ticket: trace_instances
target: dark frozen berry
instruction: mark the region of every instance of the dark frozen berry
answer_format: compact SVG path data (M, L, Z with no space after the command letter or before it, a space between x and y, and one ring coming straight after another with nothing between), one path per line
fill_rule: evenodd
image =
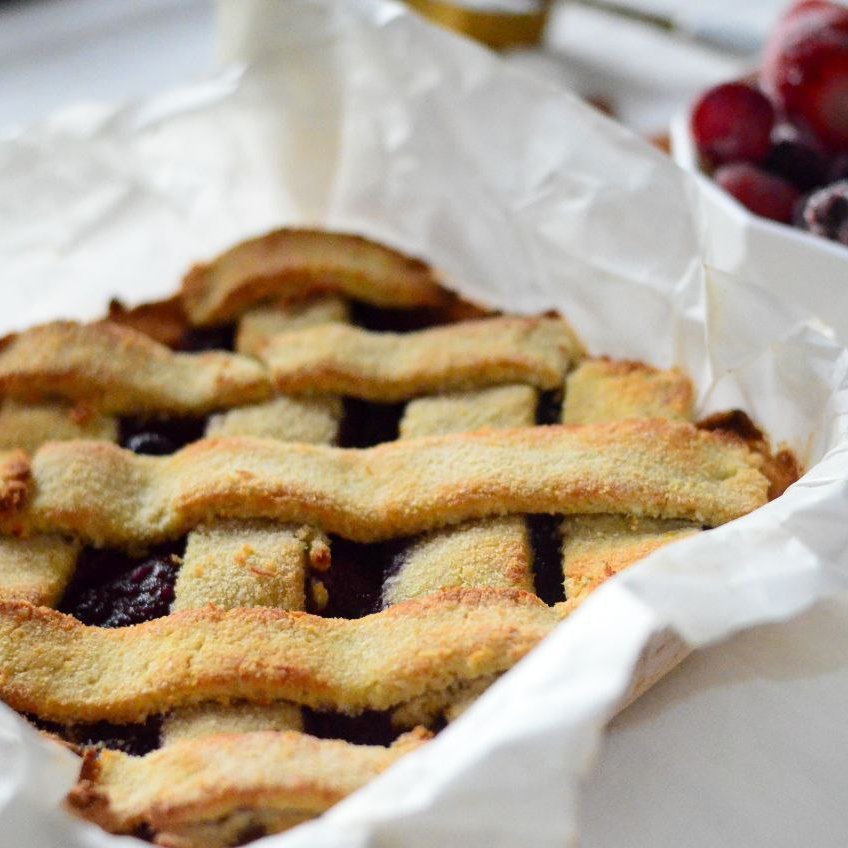
M828 170L827 177L823 182L828 184L848 179L848 153L834 157Z
M119 750L130 755L141 756L159 747L160 739L161 717L152 717L142 724L119 725L103 721L90 724L63 725L40 719L34 716L27 716L32 724L39 729L79 746Z
M807 200L802 213L802 226L811 232L829 239L848 245L848 180L844 180L821 189L811 194Z
M176 346L177 350L187 352L199 352L211 350L219 350L230 351L234 350L235 334L235 326L231 324L209 327L191 328L183 332Z
M801 193L791 184L785 180L748 163L734 163L718 168L714 175L715 181L752 212L773 220L787 223L791 222L794 206Z
M320 738L342 739L351 743L361 745L376 745L389 746L400 735L400 731L394 727L389 713L367 710L356 716L350 716L334 712L325 712L309 709L303 709L304 731L310 735Z
M191 417L158 418L126 417L121 419L119 442L122 446L138 454L163 455L172 453L184 446L203 437L207 419Z
M120 725L103 722L86 725L78 725L70 729L74 742L82 746L115 749L134 756L142 756L159 747L160 737L161 721L157 716L142 724Z
M782 138L773 145L764 163L765 169L787 180L803 191L809 190L823 184L827 179L828 159L813 146L799 139Z
M564 600L564 586L562 576L561 552L562 544L561 522L554 516L539 514L527 515L527 520L533 554L534 585L535 591L539 598L550 605Z
M562 411L562 391L547 391L539 394L536 410L536 424L540 425L560 423Z
M124 445L128 449L137 454L154 455L165 455L173 453L176 449L172 441L164 435L154 432L144 431L139 433L135 433L128 437Z
M771 134L775 119L774 108L766 96L746 83L734 82L720 85L709 90L703 94L693 107L691 118L691 130L699 152L712 165L738 161L761 162L768 154L771 144Z
M167 615L174 596L174 586L179 567L178 546L168 545L159 548L142 559L134 559L118 551L86 549L80 555L74 577L64 596L59 610L72 615L87 625L110 627L128 626Z
M407 540L401 539L375 544L360 544L333 535L330 542L332 557L330 568L320 573L320 579L328 592L328 603L319 612L326 617L358 618L380 611L382 604L382 590L386 575L399 553L407 545Z
M344 413L341 424L338 440L340 447L364 448L398 439L399 422L404 409L404 404L394 404L372 403L349 397L344 399Z

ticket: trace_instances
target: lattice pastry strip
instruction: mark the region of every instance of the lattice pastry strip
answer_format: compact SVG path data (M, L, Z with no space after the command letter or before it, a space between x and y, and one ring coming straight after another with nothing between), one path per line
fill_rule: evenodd
M325 569L329 564L330 553L327 539L318 531L258 521L221 521L189 533L183 565L176 583L172 611L202 607L210 603L225 609L266 606L287 610L305 610L305 584L309 560ZM287 440L330 444L336 440L342 400L332 397L302 400L280 397L260 405L230 410L212 418L207 424L207 435L246 435ZM300 709L284 701L265 705L240 705L236 708L212 703L173 713L164 720L162 734L164 745L176 738L199 737L205 732L302 729L303 723ZM271 324L264 316L259 322L263 330L279 332L296 327L320 325L330 317L344 317L345 310L337 301L329 300L300 307L277 306ZM248 315L240 323L238 337L259 332Z
M162 728L162 746L224 733L250 733L260 731L273 731L302 730L303 724L301 709L298 705L285 701L276 701L270 704L252 704L244 701L231 706L212 702L204 703L174 711L164 718Z
M218 409L264 400L271 395L271 387L266 370L252 358L224 352L177 353L135 330L104 321L86 325L69 322L54 322L5 338L0 347L0 395L29 403L60 398L76 403L83 403L100 412L115 414L165 413L181 415L203 414Z
M357 619L332 619L269 608L185 610L128 628L92 628L62 613L18 601L0 602L0 697L14 708L60 724L101 720L130 723L174 709L211 701L230 702L242 699L259 704L282 700L355 715L365 710L389 710L415 698L507 671L555 627L568 609L548 606L530 593L509 590L452 590L400 603L382 612Z
M563 417L566 422L574 424L591 424L600 422L655 417L676 420L691 419L693 395L690 380L678 369L660 371L640 363L599 360L585 360L567 378ZM570 601L579 602L606 579L665 545L698 532L700 526L687 521L659 520L634 515L570 515L563 520L563 570L566 596Z
M317 739L297 732L220 735L170 745L139 759L109 750L87 759L82 775L83 781L69 796L71 806L112 832L129 833L143 823L157 831L157 844L170 845L201 844L205 846L237 844L240 831L249 831L259 823L269 830L282 830L319 814L378 775L404 754L421 745L430 736L421 730L401 736L391 747L350 745L336 740ZM260 808L262 814L246 813L243 808ZM236 780L232 767L237 761L239 774Z
M660 520L614 515L584 515L565 518L563 525L563 562L566 597L570 600L579 601L610 577L665 545L688 537L700 531L699 527L684 521Z
M196 265L184 279L182 291L183 303L193 323L201 325L227 321L268 300L284 299L301 300L310 294L337 293L383 307L406 307L441 306L451 299L426 264L361 237L306 230L281 229L237 245L208 264Z
M78 542L59 535L38 535L24 539L0 537L0 600L23 600L38 605L55 606L61 597L75 569L80 546Z
M58 321L7 337L0 342L0 396L29 404L60 399L105 414L150 415L198 415L270 400L274 385L285 394L345 394L370 400L391 401L456 389L480 388L517 381L549 388L560 385L569 363L581 354L579 343L566 321L547 318L490 318L437 327L406 334L374 333L335 322L270 336L258 352L268 367L245 355L223 352L177 353L132 328L106 322L85 325Z
M207 424L206 435L212 437L246 435L290 441L329 444L336 442L343 410L341 399L335 395L300 398L281 396L259 404L235 408L213 416ZM240 353L253 355L275 335L333 322L346 322L349 318L349 306L340 298L327 297L301 303L282 303L256 308L244 314L237 325L236 348Z
M310 548L315 540L326 548L326 541L315 539L316 534L308 528L297 528L265 521L228 520L199 528L189 534L184 559L176 583L172 611L199 608L210 604L226 609L254 606L267 606L290 610L304 610L304 582Z
M257 307L244 313L238 323L235 344L236 352L253 356L275 336L283 333L334 322L345 323L350 322L350 308L346 301L337 297L326 296L300 302L281 302Z
M379 402L395 402L418 396L520 382L548 389L559 388L569 366L583 351L569 324L559 318L491 318L400 334L372 332L338 323L333 323L274 336L256 353L269 367L274 384L282 393L339 393Z
M18 449L31 453L48 441L79 439L91 439L115 442L118 437L118 423L114 417L96 411L82 404L74 406L57 402L49 402L34 404L23 404L10 399L3 402L0 408L0 451Z
M567 378L562 421L567 424L589 424L638 418L660 418L687 421L692 419L693 391L690 379L680 369L658 370L639 362L602 359L590 359L582 362Z
M768 484L759 469L762 460L733 436L699 430L689 424L653 419L574 427L544 427L470 433L401 441L360 450L242 438L200 441L169 457L136 456L104 442L52 442L34 454L31 470L23 453L0 461L0 514L5 531L67 532L97 544L126 547L172 538L219 517L268 518L283 522L313 525L359 542L395 538L467 520L506 514L613 512L647 517L683 518L715 526L765 504Z
M526 522L522 516L505 516L433 531L415 542L400 556L396 571L386 581L383 592L384 606L446 588L472 588L477 587L514 588L532 591L532 555ZM419 399L409 404L400 425L401 436L406 438L472 430L482 426L493 428L526 427L534 425L537 402L537 392L529 386L510 386L463 394Z
M225 521L189 533L184 561L176 583L172 611L200 608L210 604L222 609L234 609L240 607L272 607L287 610L302 610L305 606L305 578L310 552L328 559L329 551L325 539L308 528L297 528L260 521ZM165 718L162 729L163 744L169 744L176 739L196 738L208 733L301 729L303 725L300 709L292 704L277 701L271 704L230 706L226 704L210 703L172 713Z

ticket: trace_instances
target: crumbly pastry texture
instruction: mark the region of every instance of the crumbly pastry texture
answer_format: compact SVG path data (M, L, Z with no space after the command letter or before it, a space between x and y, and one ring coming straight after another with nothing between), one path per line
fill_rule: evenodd
M563 423L587 424L634 418L665 418L675 420L691 420L693 393L691 382L680 369L661 371L637 362L595 359L582 362L567 378Z
M272 391L264 368L250 358L222 352L191 354L174 353L167 347L132 329L107 323L84 325L67 322L55 322L6 338L0 347L0 395L28 403L58 397L76 403L85 403L103 413L164 412L178 414L204 413L218 408L244 404L265 399Z
M13 707L49 720L68 723L101 721L136 722L173 708L208 701L242 699L261 704L280 699L355 715L366 709L387 710L426 693L506 670L517 662L559 622L562 614L531 595L511 590L466 590L439 593L393 606L383 612L353 620L327 618L269 608L187 610L129 628L89 628L67 615L23 602L0 603L0 696Z
M118 437L118 425L115 417L101 413L83 404L72 405L59 402L24 404L8 399L0 407L0 451L18 449L31 453L47 441L79 439L90 439L116 442Z
M438 306L449 298L430 268L424 263L361 237L290 229L281 229L242 243L226 252L208 264L196 265L184 279L182 291L185 308L194 324L211 324L233 318L266 300L295 298L321 293L338 293L380 306L393 307Z
M288 393L337 392L381 402L398 401L422 395L492 385L522 382L549 389L558 387L580 348L568 324L557 319L491 318L470 323L429 329L410 334L372 333L342 324L330 324L275 336L257 353L268 365L277 390Z
M449 293L426 263L359 236L285 228L243 243L188 271L177 297L132 308L111 303L108 319L91 324L57 321L0 339L0 699L79 748L81 773L67 808L115 833L139 835L167 848L229 848L310 820L425 743L440 726L455 720L604 581L660 547L751 512L791 484L800 470L789 451L773 453L763 434L739 410L694 423L692 384L680 370L587 356L573 328L562 318L494 315ZM102 627L94 616L121 597L123 620Z
M361 451L248 438L202 440L169 457L139 457L108 443L80 441L49 443L34 455L31 471L14 464L7 478L0 462L0 504L10 501L3 524L15 532L66 532L99 545L126 547L173 538L200 524L221 517L262 518L313 525L363 543L407 535L473 518L519 513L614 512L665 518L684 518L713 526L750 512L765 502L768 483L758 469L758 457L735 437L701 431L688 424L655 419L582 426L555 426L458 434L389 443Z
M70 805L113 832L128 833L143 822L166 834L221 821L245 807L301 821L320 813L379 774L401 756L422 745L430 736L420 729L400 737L392 746L352 746L336 740L316 739L298 732L257 731L238 734L216 734L199 741L177 742L141 758L107 750L87 760L80 785L71 793ZM239 772L233 773L232 762L239 761Z

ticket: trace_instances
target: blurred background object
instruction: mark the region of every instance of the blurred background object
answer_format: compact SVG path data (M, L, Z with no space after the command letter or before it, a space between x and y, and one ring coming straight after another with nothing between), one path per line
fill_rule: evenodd
M489 11L494 7L521 12L533 20L517 33L508 26L509 59L529 71L570 86L585 96L603 101L620 120L645 135L663 131L671 117L707 86L735 76L757 63L757 49L785 1L781 0L604 0L552 0L539 46L515 48L516 43L535 40L547 5L539 0L411 0L418 4ZM152 93L214 70L215 0L8 0L0 6L0 128L37 119L70 102L80 100L112 100Z
M405 0L410 6L429 20L475 39L496 49L538 44L541 40L552 0Z

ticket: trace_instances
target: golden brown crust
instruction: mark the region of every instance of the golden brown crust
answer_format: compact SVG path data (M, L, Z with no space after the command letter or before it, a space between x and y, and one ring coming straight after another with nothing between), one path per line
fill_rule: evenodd
M275 335L333 322L347 323L350 311L347 301L336 297L321 297L302 302L287 303L282 302L254 308L245 313L239 321L236 338L236 351L253 356Z
M521 382L549 389L559 387L569 366L581 353L581 346L566 321L544 318L493 318L400 334L372 332L342 324L329 324L272 337L257 354L269 367L273 381L280 392L292 394L313 393L339 393L380 402L392 402L424 395Z
M689 378L678 369L660 371L638 362L603 359L583 361L567 378L563 418L569 423L583 424L632 419L663 418L673 420L690 420L692 411L693 391ZM686 521L662 520L631 515L568 515L562 525L563 538L562 555L565 591L569 604L578 604L605 580L664 545L697 531L698 527Z
M243 701L232 704L205 703L172 712L164 718L161 733L163 746L175 742L223 733L242 733L271 730L278 731L303 729L302 711L295 705L281 700L270 704L251 704Z
M32 471L29 457L24 451L18 449L0 452L0 519L8 515L13 515L21 510L24 506L28 496L30 479Z
M648 519L614 515L568 516L563 523L563 563L566 595L569 599L580 600L610 577L663 546L690 536L699 531L698 527L682 521Z
M303 610L309 534L297 528L260 521L223 521L196 530L189 535L182 567L177 577L172 611L197 608L210 604L229 609L238 607L267 606L290 610Z
M343 406L340 398L332 396L316 396L302 398L280 397L258 404L243 406L212 416L207 423L206 435L213 438L239 436L276 439L282 441L303 442L319 444L331 444L336 441L343 412Z
M116 751L105 750L87 760L84 781L68 796L71 808L112 832L129 833L144 823L155 832L182 829L187 825L216 821L243 808L284 813L304 813L303 819L319 814L378 775L401 756L425 743L430 735L419 729L401 737L389 749L381 746L355 746L339 740L317 739L295 731L224 734L176 743L142 757L132 757Z
M469 523L432 532L417 540L400 554L393 573L384 581L383 602L386 606L444 588L488 587L533 590L531 545L525 519L521 516L507 516ZM538 393L529 386L506 386L442 397L424 398L408 404L400 425L401 438L417 437L472 430L485 425L499 429L533 425Z
M15 539L0 537L0 600L24 600L37 605L56 606L73 574L80 545L75 541L56 535L37 536L26 539Z
M208 264L195 265L183 280L182 295L186 311L194 324L213 324L231 319L263 301L274 299L302 299L312 294L338 293L379 306L398 307L438 306L449 298L425 263L359 236L302 229L281 229L241 243L227 251Z
M418 726L432 727L438 724L440 720L452 721L459 717L465 710L497 680L500 675L493 674L462 682L445 690L430 692L409 700L391 711L392 725L397 728L414 728Z
M467 432L483 428L534 427L538 393L534 387L523 385L508 385L474 391L420 398L409 402L400 423L400 437L405 439L459 432Z
M262 400L270 395L271 389L266 372L258 363L246 357L222 352L177 354L140 332L104 321L96 324L83 325L70 322L56 322L31 329L12 337L0 352L0 395L28 402L62 398L76 403L83 402L100 411L114 414L150 412L196 414Z
M769 481L768 499L771 500L779 496L803 474L803 466L791 449L781 448L775 453L765 436L744 411L737 409L713 414L698 422L698 427L709 431L731 433L744 440L751 450L762 456L762 472Z
M118 437L118 424L115 418L98 412L83 404L72 406L60 403L21 404L13 400L6 400L0 408L0 451L16 448L32 453L48 441L79 439L90 439L116 442Z
M564 424L587 424L634 418L650 418L659 417L677 420L691 420L693 400L693 389L690 379L679 369L661 371L639 362L596 359L582 362L568 377L564 405Z
M386 579L383 589L383 604L387 606L442 589L453 588L510 588L532 591L532 550L525 520L522 516L508 516L463 524L431 533L418 540L400 555L396 572Z
M22 602L0 602L0 697L17 710L64 723L102 720L137 722L152 714L203 702L242 699L258 703L287 700L304 705L355 714L367 709L386 710L415 697L510 668L557 625L562 614L528 593L508 590L463 590L430 595L360 619L332 619L266 608L188 610L131 627L114 629L87 627L70 616Z
M241 438L200 441L169 457L137 456L105 442L55 442L42 447L33 458L34 491L28 508L3 519L5 531L67 532L100 545L129 546L177 537L194 526L219 518L265 518L313 526L362 542L401 536L467 520L505 514L603 512L686 519L713 526L748 513L765 502L767 482L758 469L759 459L734 437L701 431L690 425L656 419L571 427L555 426L461 434L394 442L359 450ZM0 477L0 487L8 490L28 468L24 459L8 478ZM25 484L17 492L18 507L27 491Z
M111 300L108 310L108 321L113 324L120 324L142 333L171 348L178 346L183 335L190 326L182 306L182 299L178 294L166 300L152 302L129 308L117 300Z

